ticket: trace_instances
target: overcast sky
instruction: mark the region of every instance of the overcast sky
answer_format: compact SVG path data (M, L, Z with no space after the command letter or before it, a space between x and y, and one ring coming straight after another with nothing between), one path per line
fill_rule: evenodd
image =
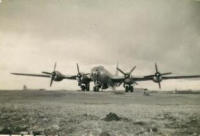
M52 71L54 62L58 63L57 69L65 74L76 74L76 69L75 64L79 63L82 72L89 72L92 67L98 65L103 65L114 74L117 60L121 68L126 71L130 70L132 66L137 65L137 67L133 74L141 76L154 73L154 63L157 62L161 72L172 72L178 75L200 74L200 14L200 2L193 0L2 0L0 6L0 89L8 89L21 88L25 84L30 88L49 88L49 79L30 77L19 77L8 74L13 72L39 73L44 70L48 71ZM200 89L200 81L196 80L172 80L162 82L163 89ZM65 81L53 84L53 89L78 89L76 81ZM158 89L157 84L151 82L142 83L137 86L152 89Z

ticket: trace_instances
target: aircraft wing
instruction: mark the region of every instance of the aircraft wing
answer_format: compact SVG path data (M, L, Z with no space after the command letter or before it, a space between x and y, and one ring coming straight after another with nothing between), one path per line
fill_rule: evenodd
M77 75L73 75L69 76L67 75L63 75L64 79L76 80L77 79Z
M189 75L187 76L162 76L163 81L164 80L175 79L189 79L196 78L200 78L200 75ZM145 76L147 77L143 76L145 77L132 77L131 79L136 82L145 81L152 81L153 80L153 76ZM118 83L119 81L119 83L124 81L126 79L123 77L114 77L113 76L112 81Z
M50 78L51 76L50 75L38 74L34 74L20 73L10 73L14 75L25 76L30 76L41 77L45 77Z
M189 79L196 78L200 78L200 75L189 75L187 76L162 76L163 81L164 80L175 79ZM132 77L132 80L137 81L146 81L153 80L153 76L145 76L147 77L143 76L145 77Z
M51 78L51 75L45 74L35 74L21 73L12 73L10 74L21 76L29 76L38 77L42 77ZM71 76L67 75L61 75L63 78L64 79L76 80L77 75L69 75Z
M114 82L117 83L123 82L124 81L124 77L114 76L110 79Z
M137 81L145 81L152 80L152 77L132 77L132 80Z
M152 80L152 78L150 77L132 77L131 79L134 81L145 81ZM112 81L118 83L119 81L119 83L124 81L126 79L123 77L112 77Z
M183 79L196 78L200 78L200 75L191 75L187 76L165 76L161 77L164 79L162 80L175 79Z

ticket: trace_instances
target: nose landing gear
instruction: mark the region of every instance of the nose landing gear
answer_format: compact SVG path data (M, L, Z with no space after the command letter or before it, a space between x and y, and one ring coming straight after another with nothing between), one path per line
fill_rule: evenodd
M100 82L98 81L94 82L93 92L94 91L95 92L99 92L99 91L102 86Z
M99 92L99 86L94 86L93 89L94 92Z

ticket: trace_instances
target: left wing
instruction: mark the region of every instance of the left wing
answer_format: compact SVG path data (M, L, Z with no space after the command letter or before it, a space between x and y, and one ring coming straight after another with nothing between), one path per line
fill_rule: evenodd
M166 76L162 77L163 80L174 79L185 79L196 78L200 78L200 75L189 75L187 76Z
M65 78L63 79L76 80L77 80L77 75L69 75L71 76L67 75L61 75Z
M153 80L153 78L151 77L131 77L130 79L133 81L144 81ZM124 81L126 78L124 77L112 77L112 81L116 83L120 83Z
M134 70L136 67L136 66L132 68L130 72L127 73L123 71L118 67L117 66L117 70L123 74L125 76L123 77L113 77L112 80L115 84L118 83L122 84L121 83L123 82L130 85L135 83L139 81L150 81L150 80L155 82L159 84L159 88L161 88L161 82L162 80L177 79L185 79L200 78L200 75L192 75L184 76L186 75L182 76L166 76L172 74L171 72L163 73L161 73L159 72L157 64L155 62L155 72L156 70L155 74L151 75L149 75L141 77L132 77L131 74Z
M200 78L200 75L189 75L187 76L162 76L162 80L177 79L187 79ZM130 78L131 80L136 82L141 81L152 81L154 77L155 76L145 76L143 77L132 77ZM118 83L119 82L120 83L124 81L125 79L125 77L113 77L112 80L113 82Z

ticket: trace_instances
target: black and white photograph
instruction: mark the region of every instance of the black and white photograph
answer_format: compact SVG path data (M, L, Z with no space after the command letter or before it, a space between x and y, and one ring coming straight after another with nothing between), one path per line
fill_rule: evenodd
M0 0L0 119L0 136L200 136L200 0Z

